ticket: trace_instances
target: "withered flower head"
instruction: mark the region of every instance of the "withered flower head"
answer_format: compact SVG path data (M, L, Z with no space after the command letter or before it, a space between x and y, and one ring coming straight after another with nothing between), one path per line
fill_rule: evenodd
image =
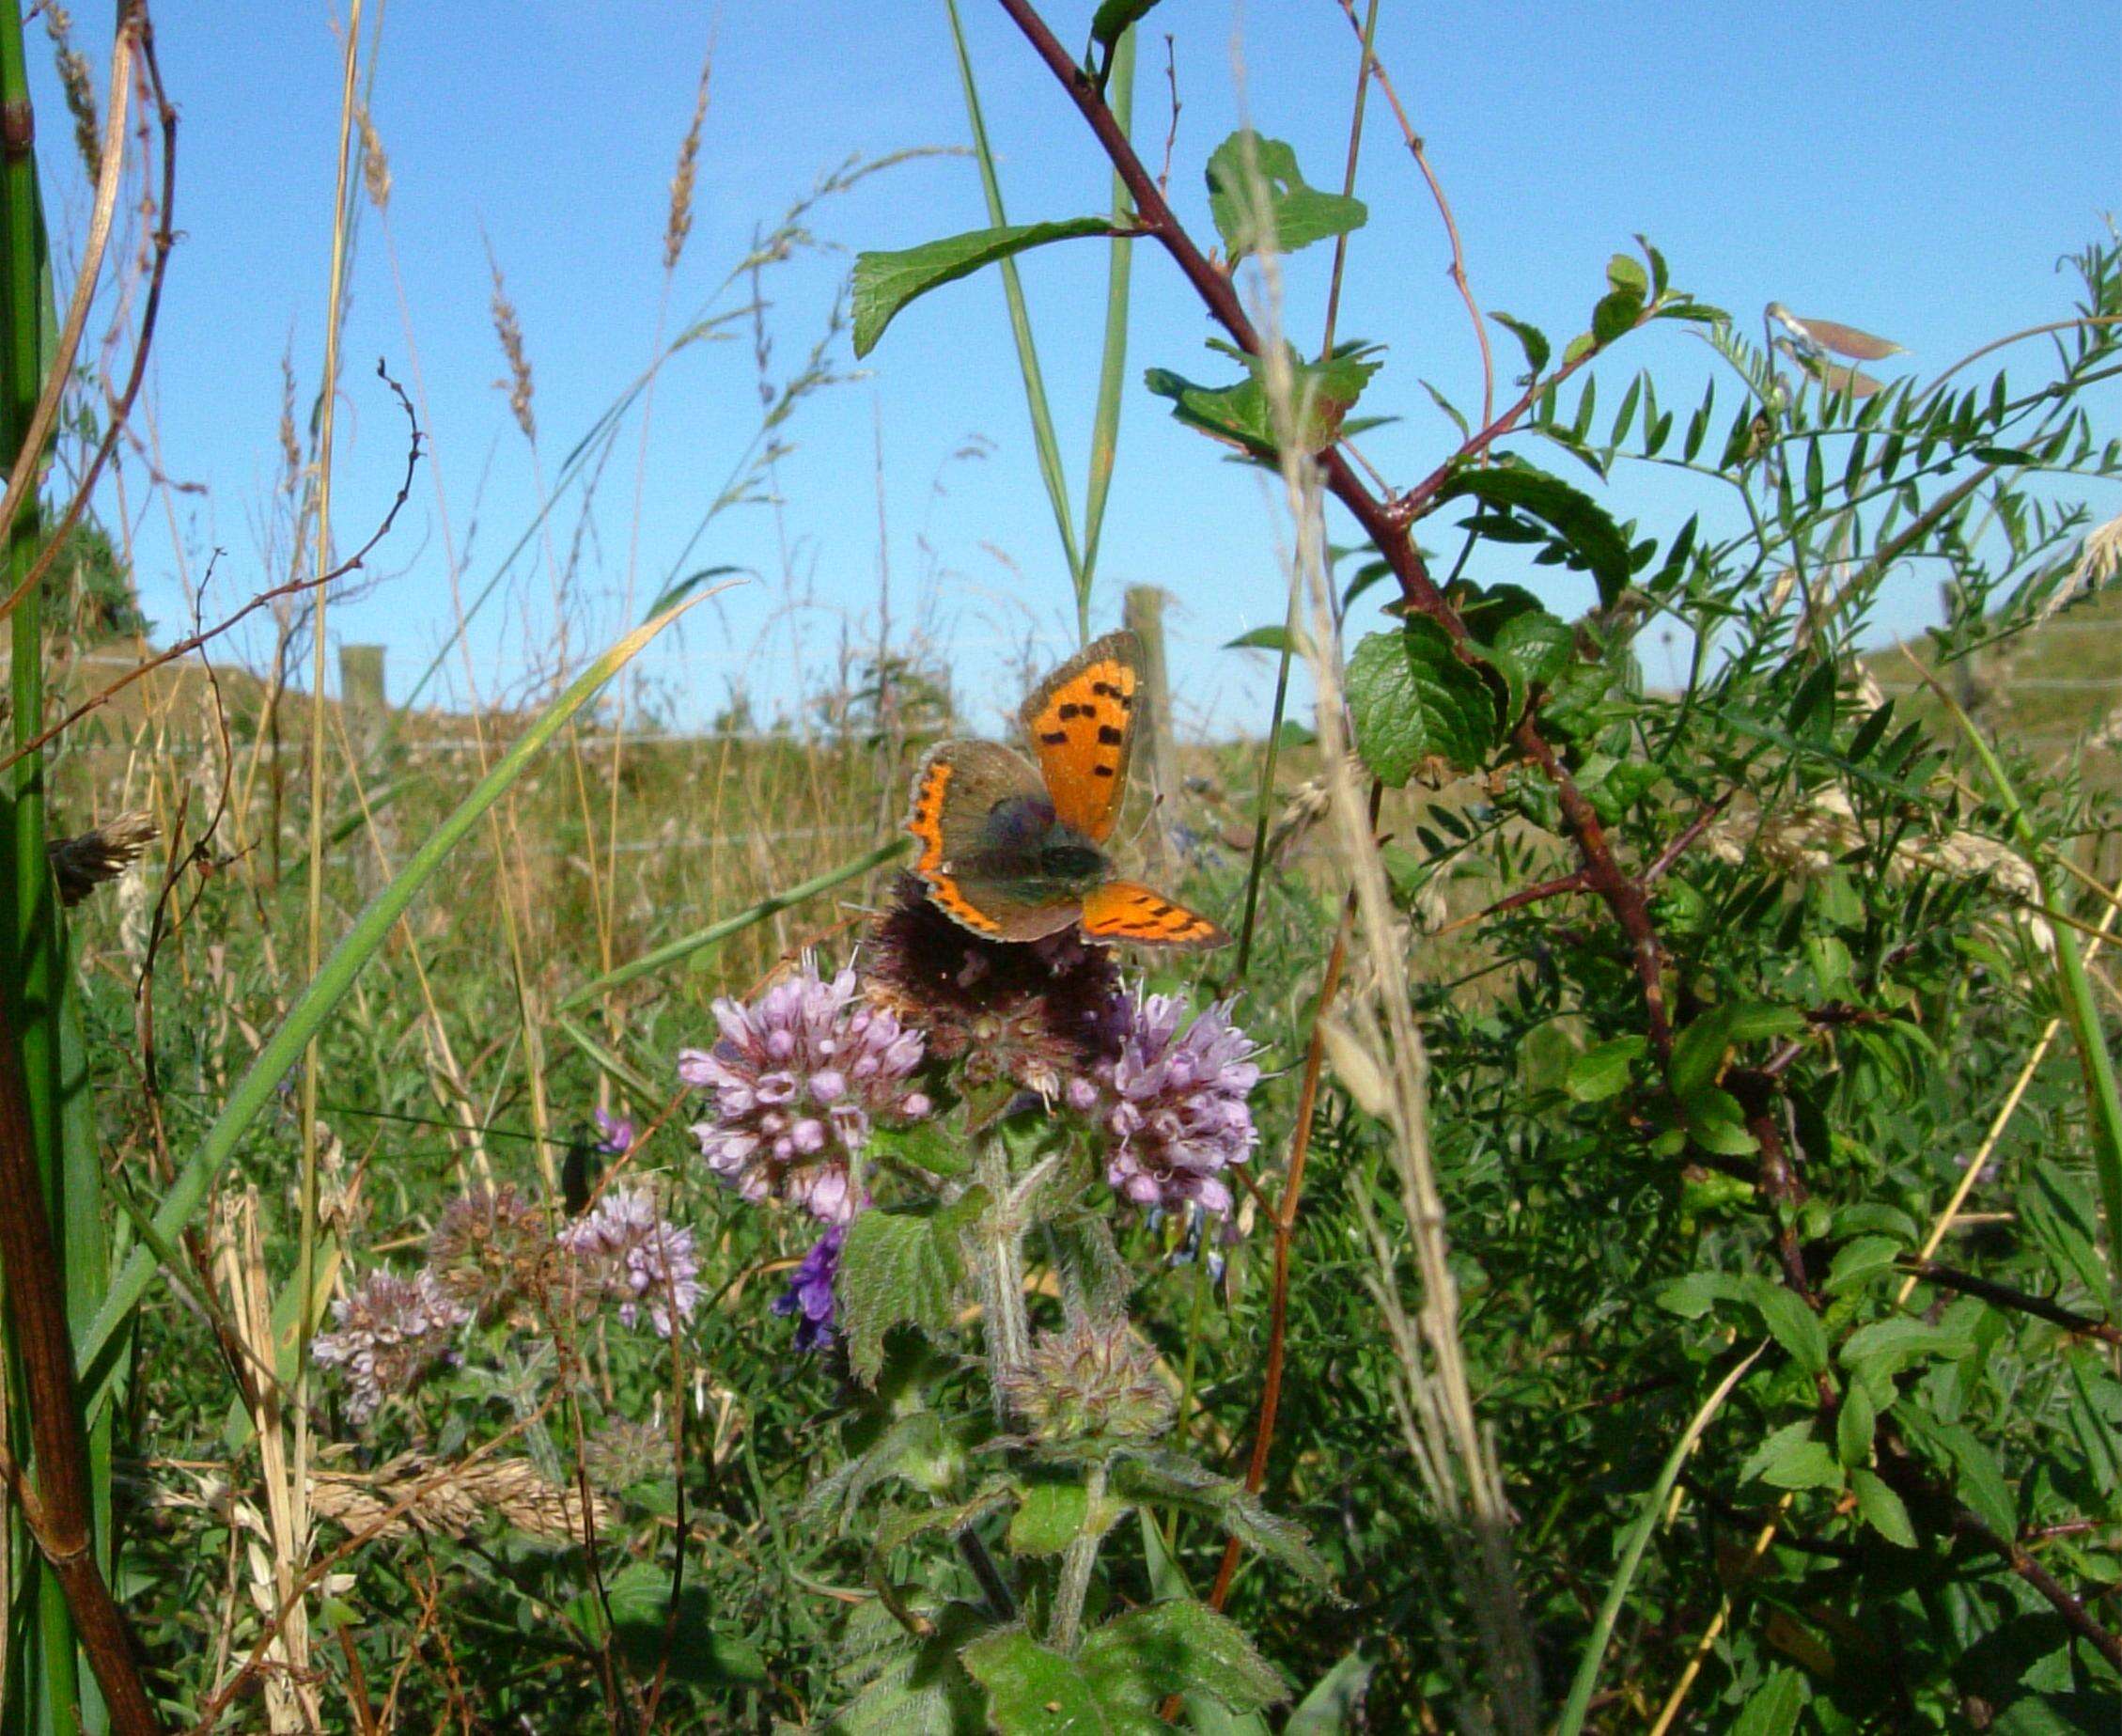
M1036 1439L1053 1447L1093 1439L1149 1439L1162 1432L1171 1421L1174 1406L1171 1393L1157 1377L1148 1356L1133 1343L1125 1320L1100 1322L1077 1320L1059 1332L1042 1333L1035 1339L1026 1363L1004 1375L1005 1392L1013 1410Z
M1071 931L1028 944L990 941L960 928L931 902L916 876L900 874L891 904L876 925L866 956L866 987L871 998L926 1034L929 1056L945 1063L962 1060L964 1082L969 1087L1005 1078L1052 1100L1064 1095L1068 1085L1113 1057L1111 1008L1119 992L1119 974L1107 949L1087 946Z
M445 1293L479 1319L491 1321L507 1311L541 1285L554 1248L544 1211L509 1183L491 1193L474 1192L458 1196L444 1209L428 1241L427 1268Z

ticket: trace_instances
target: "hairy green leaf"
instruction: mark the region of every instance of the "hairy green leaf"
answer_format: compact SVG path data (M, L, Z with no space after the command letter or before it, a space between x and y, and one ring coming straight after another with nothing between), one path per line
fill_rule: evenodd
M1492 508L1523 511L1551 527L1569 566L1590 572L1596 583L1602 606L1611 605L1628 586L1633 569L1629 543L1611 516L1589 496L1550 474L1521 462L1458 470L1437 493L1438 506L1459 497L1472 497Z

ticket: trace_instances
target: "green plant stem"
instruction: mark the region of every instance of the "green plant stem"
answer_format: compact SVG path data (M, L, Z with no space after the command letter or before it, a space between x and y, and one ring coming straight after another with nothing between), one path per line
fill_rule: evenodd
M1085 1509L1083 1526L1070 1541L1065 1553L1056 1589L1049 1635L1050 1646L1065 1654L1072 1654L1079 1641L1084 1605L1104 1530L1102 1510L1107 1488L1107 1466L1102 1460L1090 1465L1084 1479Z
M992 1406L997 1421L1006 1425L1009 1412L1006 1377L1023 1366L1028 1354L1028 1324L1024 1300L1022 1250L1023 1218L1019 1195L1013 1188L1006 1151L999 1133L991 1130L983 1134L975 1170L991 1199L982 1223L979 1277L984 1313L983 1331Z

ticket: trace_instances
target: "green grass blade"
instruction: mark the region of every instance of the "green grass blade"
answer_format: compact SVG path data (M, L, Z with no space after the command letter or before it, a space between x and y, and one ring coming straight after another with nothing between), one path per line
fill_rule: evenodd
M456 847L552 739L608 681L676 618L715 592L698 594L622 638L581 674L411 856L397 877L370 901L255 1057L154 1213L156 1232L169 1244L194 1220L251 1124L272 1101L274 1091L416 896ZM77 1351L87 1380L91 1415L101 1407L115 1376L111 1351L122 1327L154 1279L158 1261L144 1244L130 1253Z
M1667 1458L1656 1481L1644 1496L1609 1589L1597 1615L1556 1730L1556 1736L1580 1736L1608 1643L1650 1537L1689 1454L1737 1384L1767 1347L1766 1341L1730 1370L1693 1416Z
M667 1085L663 1092L622 1057L601 1043L565 1014L555 1013L553 1021L555 1026L578 1047L592 1063L640 1100L652 1103L667 1092Z
M605 993L652 973L897 858L910 847L911 839L899 837L885 842L860 857L766 899L745 910L660 946L576 989L557 1004L556 1012L571 1011Z
M1047 490L1078 604L1079 630L1087 636L1087 583L1084 562L1077 544L1064 468L1039 368L1030 318L1015 261L1004 258L1000 266L1012 331L1018 353L1041 477ZM991 149L983 118L975 75L956 0L944 0L991 224L998 227L1007 224Z
M1115 465L1125 380L1132 242L1116 237L1110 244L1106 319L1086 486L1082 559L1076 578L1079 635L1088 639L1088 608L1107 498ZM1137 34L1131 27L1123 34L1113 51L1106 97L1123 133L1131 135ZM1115 173L1113 212L1116 224L1127 224L1135 214L1122 180Z

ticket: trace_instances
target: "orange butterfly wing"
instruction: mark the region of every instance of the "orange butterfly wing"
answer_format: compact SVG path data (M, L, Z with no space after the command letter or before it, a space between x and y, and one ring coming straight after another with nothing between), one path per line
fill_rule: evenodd
M1057 817L1099 844L1115 830L1123 798L1134 735L1133 719L1140 687L1141 646L1136 634L1125 631L1099 638L1048 677L1027 699L1021 713Z
M905 826L918 843L913 869L928 885L930 901L960 925L986 938L1010 942L1032 941L1069 928L1077 918L1075 900L1041 901L1025 899L1006 882L978 876L984 822L997 803L1015 796L1038 796L1040 785L1033 767L1012 750L993 743L951 740L929 750L915 773Z
M1229 938L1217 924L1138 883L1115 878L1095 887L1084 899L1081 919L1084 933L1090 938L1180 948L1209 948L1225 944Z

